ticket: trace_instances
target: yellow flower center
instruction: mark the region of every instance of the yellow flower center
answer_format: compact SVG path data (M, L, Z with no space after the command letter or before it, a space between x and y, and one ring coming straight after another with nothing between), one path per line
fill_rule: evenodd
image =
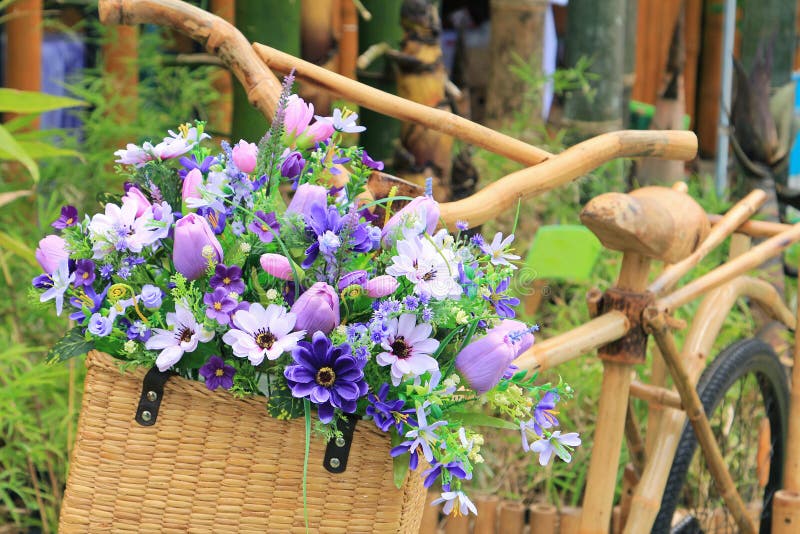
M221 310L221 306L222 307L220 302L215 302L213 305L214 309L218 311Z
M269 228L267 225L262 223L261 228L262 231L266 232Z
M71 217L66 220L66 224L69 225L73 224L74 220L72 217Z
M228 285L231 283L231 279L230 278L226 276L227 277L223 278L223 284Z
M84 272L82 275L83 280L84 279L88 279L89 275L89 273L88 272Z
M330 387L334 384L336 375L331 367L323 367L318 370L316 377L316 382L320 385L324 387Z
M215 371L215 375L216 377L220 377L224 376L224 370L221 368L220 368Z

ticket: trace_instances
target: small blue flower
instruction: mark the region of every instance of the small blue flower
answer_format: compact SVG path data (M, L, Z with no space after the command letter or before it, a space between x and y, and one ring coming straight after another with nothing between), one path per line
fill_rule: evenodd
M439 476L445 471L449 473L451 477L468 480L472 478L472 474L466 472L461 462L459 461L453 461L445 464L437 462L430 468L423 472L423 476L425 477L424 484L424 488L430 488Z
M510 282L510 278L506 278L498 284L496 288L490 288L490 295L483 295L483 299L491 303L499 317L511 319L515 317L515 310L511 307L519 305L520 302L518 298L504 295L504 292L508 289Z
M376 426L384 432L387 432L393 425L396 429L398 434L402 433L403 428L407 421L410 426L416 426L416 420L411 417L414 413L414 409L405 409L405 401L401 399L387 400L389 389L389 383L383 383L376 395L371 393L367 397L369 404L366 409L366 414L373 417Z

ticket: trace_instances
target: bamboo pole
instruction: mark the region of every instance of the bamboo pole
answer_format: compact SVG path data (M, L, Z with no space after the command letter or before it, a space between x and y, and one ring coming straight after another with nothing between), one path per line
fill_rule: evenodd
M694 385L680 357L674 338L668 329L666 313L654 308L650 308L643 314L660 348L686 410L687 416L693 427L702 451L718 490L735 519L742 532L755 533L756 529L736 488L721 453Z
M530 508L530 534L557 534L557 527L558 512L556 507L547 503L535 503ZM479 534L477 529L474 534Z
M340 2L341 12L341 35L339 45L339 66L338 73L351 79L355 79L356 69L356 63L358 55L358 13L355 4L353 0L344 0Z
M631 396L648 402L653 405L664 406L680 410L682 406L679 394L674 391L661 387L643 383L636 381L632 381L630 388L630 392Z
M636 420L631 400L630 398L625 420L625 432L626 440L632 463L637 473L641 473L646 460L644 449L644 444L639 426Z
M100 20L104 24L138 24L143 23L156 24L177 30L189 36L205 46L210 53L218 55L246 89L249 101L266 117L272 117L281 91L281 85L277 79L253 52L247 39L234 27L220 18L198 8L177 0L100 0L99 5Z
M533 372L549 369L583 355L624 336L630 328L629 319L620 311L611 311L567 332L546 340L538 341L529 349L517 358L513 363L521 369Z
M231 73L225 69L221 69L213 75L213 87L219 93L219 98L210 111L210 123L214 129L224 132L231 132L233 113L233 81ZM210 5L211 12L229 23L234 24L235 6L235 0L211 0Z
M655 307L664 310L668 313L689 302L712 289L719 286L748 271L756 268L766 260L778 254L800 238L800 222L790 229L775 236L754 247L748 252L728 262L686 285L669 295L658 300Z
M480 496L475 501L476 508L478 512L474 522L473 534L495 534L497 526L497 515L499 498L495 496Z
M445 203L440 206L442 219L448 227L454 228L456 220L465 219L473 228L493 218L499 213L515 208L518 202L568 183L607 162L620 157L662 157L670 159L690 159L695 155L696 139L692 132L660 131L622 131L600 135L571 147L555 157L539 164L510 174L482 189L468 198L454 202Z
M447 516L445 521L444 534L469 534L470 531L469 526L470 515L451 515Z
M792 225L788 224L763 221L750 220L744 223L736 229L736 232L745 234L751 237L757 238L764 237L771 237L787 230L791 229ZM719 223L723 218L721 215L709 214L709 221L714 225Z
M776 492L773 497L772 522L772 534L796 534L800 529L800 492L784 489Z
M287 73L294 69L298 79L318 85L359 105L404 121L412 121L429 128L448 134L526 165L534 165L554 156L548 152L453 114L421 104L411 102L340 75L333 73L280 51L256 42L252 47L267 67L279 73Z
M636 469L630 464L624 468L622 483L622 492L620 506L620 516L619 521L621 528L623 528L629 515L633 499L635 489L640 479Z
M14 89L30 91L41 91L41 57L43 33L42 22L43 0L18 0L11 3L7 13L9 17L5 24L6 28L7 43L6 47L5 86ZM38 128L39 121L37 118L32 128Z
M565 506L560 509L559 523L560 521L559 532L561 534L577 534L583 531L581 524L583 514L583 510L580 508L569 506ZM601 532L607 534L608 530L607 528Z
M500 504L499 511L499 523L498 532L505 534L522 534L525 526L525 508L521 503L513 501L505 501Z
M751 217L766 200L767 196L762 190L758 189L751 192L744 198L735 204L718 223L714 225L702 243L686 258L665 268L661 274L648 288L652 293L659 295L670 289L687 273L693 268L709 253L718 246L744 222Z

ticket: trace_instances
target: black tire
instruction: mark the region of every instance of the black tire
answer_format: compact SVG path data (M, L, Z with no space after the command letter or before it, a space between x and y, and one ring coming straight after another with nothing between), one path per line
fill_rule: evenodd
M727 461L741 471L732 470L732 477L746 503L762 498L761 534L770 533L772 496L781 486L787 428L789 393L786 371L769 345L758 339L748 339L734 343L721 352L704 372L698 384L698 393ZM703 512L720 508L722 501L711 482L707 497L692 500L691 489L685 484L690 467L700 478L707 469L701 455L692 426L686 422L665 489L663 501L652 532L656 534L669 533L675 511L680 507L687 510L700 521L682 520L680 524L687 527L702 524ZM748 446L752 440L741 442L752 434L752 427L757 430L759 422L765 419L769 421L771 448L769 476L762 496L757 480L747 480L740 475L750 472L750 460L755 462L758 446ZM734 442L727 449L727 443L719 438L721 427L717 418L727 405L723 404L723 410L716 410L727 396L734 396L737 390L740 403L747 392L751 392L747 399L759 401L763 407L747 413L747 408L737 405L732 415L729 409L725 424ZM747 425L749 420L751 426L738 433L730 433L733 424ZM691 532L735 532L735 529L699 530L690 527ZM747 453L746 463L735 455ZM685 532L676 525L674 532Z

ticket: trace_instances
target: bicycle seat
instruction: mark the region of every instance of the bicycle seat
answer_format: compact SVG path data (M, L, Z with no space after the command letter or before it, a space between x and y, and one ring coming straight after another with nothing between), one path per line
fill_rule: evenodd
M594 233L605 247L624 252L633 252L669 263L675 263L692 253L707 235L710 229L710 223L704 210L687 194L664 187L653 186L639 189L628 194L620 193L607 193L594 198L582 210L580 218L584 225Z

